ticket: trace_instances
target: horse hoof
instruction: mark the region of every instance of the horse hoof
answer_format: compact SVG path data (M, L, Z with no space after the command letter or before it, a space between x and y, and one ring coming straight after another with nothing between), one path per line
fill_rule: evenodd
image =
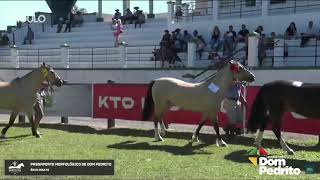
M195 142L199 143L200 142L197 136L193 135L192 138L191 142Z
M39 134L33 135L37 138L41 138L43 137Z
M7 138L3 133L0 137L0 139L7 139Z
M287 151L287 154L290 155L294 155L295 154L293 150L289 151Z
M217 140L216 143L217 146L220 147L228 147L227 143L226 143L222 140Z

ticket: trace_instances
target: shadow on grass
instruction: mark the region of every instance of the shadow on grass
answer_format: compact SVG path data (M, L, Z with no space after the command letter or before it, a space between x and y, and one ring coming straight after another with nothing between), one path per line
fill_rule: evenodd
M147 137L154 138L154 129L148 130L137 129L121 128L117 128L98 130L92 127L80 125L64 124L40 124L40 128L59 130L69 132L75 133L90 134L113 135L131 137L129 136L136 137ZM228 139L223 134L222 137L228 144L239 145L247 146L252 147L254 142L254 139L250 137L237 136L232 139ZM192 136L192 132L167 132L165 138L182 139L186 140L190 140ZM320 152L320 145L309 146L305 146L294 144L287 143L289 147L290 147L295 151L301 151L299 150L309 151ZM203 143L210 144L214 144L217 137L213 134L199 134L199 138ZM262 147L269 148L281 148L281 147L277 140L273 139L263 139L262 143ZM16 124L13 126L20 127L26 127L26 124ZM7 124L0 124L0 126L4 126Z
M287 166L291 166L294 168L300 168L300 170L306 172L306 168L308 167L312 167L316 170L314 172L319 174L320 172L320 168L319 170L320 165L320 161L310 161L306 160L290 159L286 159L286 164ZM251 164L251 163L248 158L247 151L243 150L239 150L241 151L235 151L225 156L224 159L227 160L238 163L246 163ZM254 167L253 164L252 166Z
M168 145L162 144L160 141L159 144L151 144L147 142L146 142L125 141L124 142L113 144L106 147L109 148L117 149L132 150L143 150L162 151L170 153L174 155L192 155L199 154L210 155L211 153L203 151L201 149L210 145L212 144L201 144L193 145L189 143L182 147L178 146Z

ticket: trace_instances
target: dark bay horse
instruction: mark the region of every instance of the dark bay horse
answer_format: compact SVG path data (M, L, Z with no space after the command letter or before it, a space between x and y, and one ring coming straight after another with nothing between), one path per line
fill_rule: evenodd
M208 118L212 120L212 124L216 132L217 138L217 146L227 146L220 136L216 114L220 109L222 100L224 99L234 80L245 81L251 82L255 80L255 76L238 62L234 61L227 62L224 67L214 75L211 76L201 83L190 83L174 78L162 78L154 80L150 83L143 109L143 120L153 119L155 128L155 134L154 136L156 140L163 140L161 136L164 136L165 132L162 118L169 109L173 106L177 106L182 109L202 113L202 119L192 138L194 141L198 141L198 135L201 128L205 123ZM161 127L161 131L159 134L158 126L159 122Z
M34 105L36 101L37 96L36 94L44 81L48 82L50 86L54 85L59 87L63 85L64 82L53 69L49 66L43 63L40 67L20 78L15 79L10 82L0 82L0 109L11 110L10 120L7 126L2 129L0 138L4 138L7 131L13 124L15 119L19 112L26 112L32 127L32 134L36 137L41 137L37 129L41 118L36 118L34 123L33 115L34 113Z
M301 82L297 81L275 81L270 83L263 85L257 95L252 107L252 111L250 117L248 121L247 128L248 132L255 133L259 128L259 133L256 138L255 145L260 148L264 129L270 121L272 124L272 129L280 144L283 150L290 154L294 154L294 152L285 142L281 136L281 122L284 112L294 112L309 118L320 119L320 107L314 102L320 102L320 84L306 83Z

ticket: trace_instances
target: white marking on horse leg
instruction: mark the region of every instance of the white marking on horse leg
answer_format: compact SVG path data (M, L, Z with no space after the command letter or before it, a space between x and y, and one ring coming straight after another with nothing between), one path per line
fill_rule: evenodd
M263 132L265 131L261 131L259 130L258 136L257 136L254 144L256 144L254 145L258 147L256 148L260 148L262 139L263 137Z
M160 129L161 127L160 131L160 135L163 137L164 137L166 132L163 120L160 122Z
M221 139L222 140L217 139L216 142L216 144L219 148L220 146L224 147L228 147L227 143L225 142Z
M154 136L156 141L163 141L163 138L161 137L159 132L158 127L155 128L155 132Z
M196 136L196 132L192 135L192 139L191 142L200 142L197 135Z
M280 140L280 144L283 150L287 152L288 154L293 155L294 153L294 152L285 142L281 136Z

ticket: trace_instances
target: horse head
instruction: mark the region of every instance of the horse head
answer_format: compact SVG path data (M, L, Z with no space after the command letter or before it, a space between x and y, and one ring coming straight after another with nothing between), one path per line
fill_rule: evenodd
M229 60L227 67L229 68L233 75L233 79L235 79L237 81L242 81L251 82L255 81L255 77L254 74L247 69L240 63L236 61L232 60L230 62Z
M52 67L43 63L41 67L40 68L45 79L49 84L54 85L58 87L62 86L63 85L65 81L60 78L58 74L54 71Z

